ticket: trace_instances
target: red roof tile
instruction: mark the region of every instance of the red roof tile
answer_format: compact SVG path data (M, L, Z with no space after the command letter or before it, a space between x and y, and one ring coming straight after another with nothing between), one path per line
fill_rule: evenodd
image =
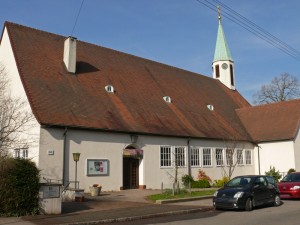
M41 125L48 125L65 126L114 131L203 138L251 140L239 119L235 110L241 108L251 106L237 91L230 90L217 80L201 75L145 59L77 40L77 71L76 75L66 72L63 63L63 49L65 37L7 22L5 22L20 75L34 114ZM104 86L111 85L116 89L114 94L105 92ZM169 104L163 100L163 96L170 96L173 102ZM210 111L206 105L214 105L214 110Z
M300 99L284 102L276 103L241 109L238 109L237 112L240 117L242 122L253 139L257 142L275 141L282 140L290 140L295 138L298 131L300 127Z

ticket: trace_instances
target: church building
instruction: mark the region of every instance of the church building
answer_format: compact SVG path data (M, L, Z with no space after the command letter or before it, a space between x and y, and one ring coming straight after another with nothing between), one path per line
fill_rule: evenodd
M209 77L79 40L73 37L66 37L5 21L0 44L0 61L13 81L12 90L24 96L36 119L32 132L38 139L38 145L28 149L29 154L34 153L38 158L38 166L41 171L41 178L47 180L62 180L65 185L79 181L79 187L87 191L92 184L101 184L104 190L119 190L131 188L161 189L161 185L171 187L177 168L179 178L187 173L196 179L200 168L213 180L220 179L224 176L223 167L227 168L231 161L238 163L232 176L247 174L263 174L272 166L284 173L292 168L300 171L300 99L286 102L252 107L236 88L235 76L243 76L234 72L234 62L227 43L219 15L217 39L214 58L212 63L213 75ZM79 161L74 162L73 153L80 153ZM234 148L235 155L229 155Z

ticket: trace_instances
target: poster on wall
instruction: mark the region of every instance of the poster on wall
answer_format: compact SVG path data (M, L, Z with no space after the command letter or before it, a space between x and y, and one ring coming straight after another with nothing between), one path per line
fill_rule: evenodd
M87 159L87 176L108 176L109 174L109 161L106 159Z

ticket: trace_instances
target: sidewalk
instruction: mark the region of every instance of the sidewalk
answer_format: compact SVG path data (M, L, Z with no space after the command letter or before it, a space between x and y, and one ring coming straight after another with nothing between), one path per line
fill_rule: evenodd
M65 202L62 206L62 215L49 215L27 216L18 218L14 217L10 218L0 218L0 224L18 224L22 225L37 224L45 224L49 225L56 224L98 224L141 219L185 213L190 213L200 211L205 211L213 209L210 202L202 205L196 204L186 204L182 203L172 204L157 204L148 202L145 198L146 196L161 192L158 190L139 190L136 189L132 190L125 190L117 192L103 192L100 196L92 197L86 194L84 202Z

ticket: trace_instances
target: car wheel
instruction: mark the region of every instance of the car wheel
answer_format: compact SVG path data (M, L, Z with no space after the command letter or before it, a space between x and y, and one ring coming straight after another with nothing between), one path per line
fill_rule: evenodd
M275 195L274 201L273 205L274 203L274 206L280 206L281 204L281 200L279 195Z
M248 211L252 211L253 207L252 200L253 199L249 198L246 200L245 206L245 210Z

